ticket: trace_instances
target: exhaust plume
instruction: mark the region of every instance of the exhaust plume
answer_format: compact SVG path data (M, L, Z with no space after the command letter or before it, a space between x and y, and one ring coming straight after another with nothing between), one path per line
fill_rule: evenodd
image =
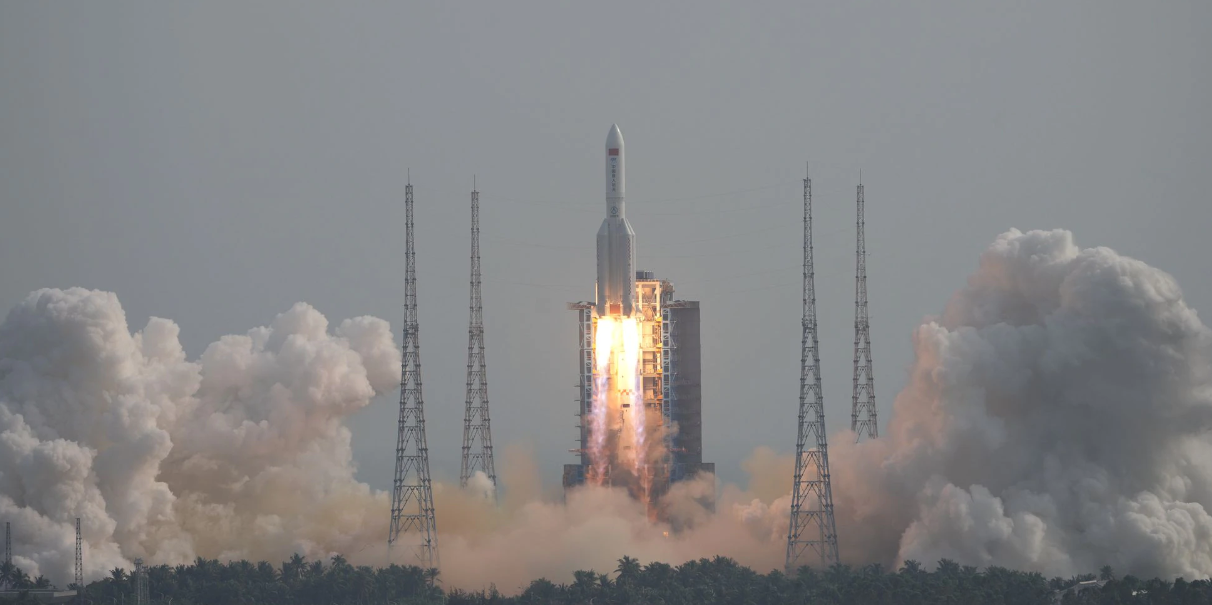
M996 565L1066 576L1106 566L1143 576L1208 577L1212 572L1212 444L1211 332L1184 302L1178 285L1170 275L1105 248L1079 249L1068 231L1010 231L998 237L981 258L979 268L938 317L929 319L913 333L916 360L883 438L855 445L852 434L834 438L834 489L842 557L854 563L876 561L894 565L909 558L931 565L942 557L977 566Z
M74 517L82 517L87 582L142 556L150 565L190 563L195 557L281 561L298 552L315 561L343 553L354 564L385 565L390 496L356 480L345 417L398 386L400 354L387 321L369 317L345 320L333 329L317 310L300 302L266 326L217 340L196 361L186 359L174 322L152 317L143 329L131 334L118 298L112 293L75 288L37 290L11 310L0 327L0 519L13 521L15 563L32 576L44 574L63 586L73 577ZM486 477L475 477L466 488L436 482L434 489L445 586L479 588L495 582L505 591L520 590L537 577L565 578L583 567L609 572L622 554L671 561L721 554L773 567L779 553L780 522L740 490L726 487L720 515L709 515L697 501L714 484L706 479L684 484L669 496L674 516L701 529L686 535L672 535L669 525L649 522L643 507L622 488L586 488L571 495L566 506L557 494L545 494L531 455L506 446L502 476L505 488L499 509L484 497Z
M1078 249L1067 231L1009 231L981 256L980 266L937 318L929 318L913 332L916 360L882 438L853 444L853 434L834 435L832 476L842 558L851 563L954 560L975 566L1000 565L1058 575L1085 573L1106 564L1133 575L1208 577L1212 572L1212 442L1212 334L1184 302L1173 277L1104 248ZM356 481L345 417L397 386L400 354L387 322L367 316L344 321L334 328L313 308L300 302L266 326L213 342L196 361L185 358L174 322L156 317L132 334L115 294L71 288L36 291L10 311L0 327L0 518L13 521L15 562L32 575L45 574L62 585L72 577L75 516L83 517L87 581L141 556L151 564L190 562L195 557L281 561L298 552L315 561L341 552L354 564L385 565L389 496ZM660 504L669 521L652 521L625 489L587 486L561 498L544 490L530 452L505 447L499 508L484 499L480 482L434 485L444 586L517 592L538 576L566 583L577 568L611 572L622 555L674 564L721 554L762 572L782 566L786 543L792 458L760 447L746 463L750 487L723 486L715 514L700 503L714 483L703 478L675 484Z
M95 579L114 567L130 568L132 558L143 557L151 563L185 564L198 556L279 560L294 551L320 555L335 551L349 552L386 535L387 497L354 480L349 432L342 419L396 385L401 358L388 323L368 316L343 321L332 333L322 314L302 302L277 317L271 325L213 342L196 362L186 360L175 323L155 317L133 335L115 294L76 288L36 291L10 311L0 329L0 517L13 521L15 563L32 575L43 574L63 583L73 574L74 517L82 517L87 579Z

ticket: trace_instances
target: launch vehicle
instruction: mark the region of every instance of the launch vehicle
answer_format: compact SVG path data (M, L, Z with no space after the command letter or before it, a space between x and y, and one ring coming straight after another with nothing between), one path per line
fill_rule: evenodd
M611 127L606 140L605 171L606 215L597 234L597 280L596 309L598 316L631 317L635 310L635 232L625 216L625 166L624 143L620 130L616 124Z

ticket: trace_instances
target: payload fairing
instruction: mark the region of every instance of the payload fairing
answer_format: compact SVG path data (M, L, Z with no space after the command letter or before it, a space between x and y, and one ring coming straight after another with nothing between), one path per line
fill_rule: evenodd
M635 232L625 216L625 167L624 142L617 124L611 127L607 137L605 162L607 215L597 233L597 282L596 309L598 316L610 316L631 317L634 311L635 297Z

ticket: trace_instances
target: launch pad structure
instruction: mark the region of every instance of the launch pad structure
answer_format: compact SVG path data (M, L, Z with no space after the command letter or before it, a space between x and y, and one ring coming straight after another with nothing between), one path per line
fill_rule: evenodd
M657 279L651 271L636 271L637 313L641 319L641 379L643 404L649 415L659 415L660 423L658 431L664 441L663 459L650 465L652 481L648 504L655 504L673 483L692 478L700 473L714 474L714 463L704 463L702 459L702 417L700 315L699 302L674 299L674 284L669 279ZM595 401L594 388L597 372L594 362L594 338L598 321L592 302L569 303L568 308L577 313L578 351L577 411L578 447L570 451L579 455L579 463L564 465L563 481L564 491L585 484L591 464L588 447L591 429L587 421ZM613 468L608 467L603 484L612 485Z
M578 449L579 463L565 465L562 483L566 491L585 484L626 488L630 495L643 503L652 519L662 518L659 502L673 484L705 472L714 476L714 465L702 462L701 363L699 302L675 299L673 282L635 268L636 233L626 218L625 145L619 126L613 124L606 137L604 164L606 213L597 235L597 274L595 300L568 304L578 317L577 382ZM713 491L707 506L714 508Z

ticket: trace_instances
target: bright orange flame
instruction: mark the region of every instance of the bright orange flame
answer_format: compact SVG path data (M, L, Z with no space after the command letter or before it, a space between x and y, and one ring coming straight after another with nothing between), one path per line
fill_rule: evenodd
M594 346L594 406L589 417L590 433L588 451L592 471L587 479L592 483L602 484L612 463L623 465L618 470L629 469L638 482L637 489L642 500L647 503L652 477L648 464L649 439L642 379L642 324L639 317L622 318L615 316L597 317Z
M599 373L604 373L609 364L613 348L615 332L616 332L617 322L614 318L608 316L606 317L599 317L597 322L595 340L595 366Z
M594 362L595 370L593 407L589 416L590 431L588 447L592 473L588 478L591 483L600 485L604 480L608 462L606 452L608 427L609 399L608 387L609 381L609 369L616 325L616 321L609 317L598 317L594 345Z

